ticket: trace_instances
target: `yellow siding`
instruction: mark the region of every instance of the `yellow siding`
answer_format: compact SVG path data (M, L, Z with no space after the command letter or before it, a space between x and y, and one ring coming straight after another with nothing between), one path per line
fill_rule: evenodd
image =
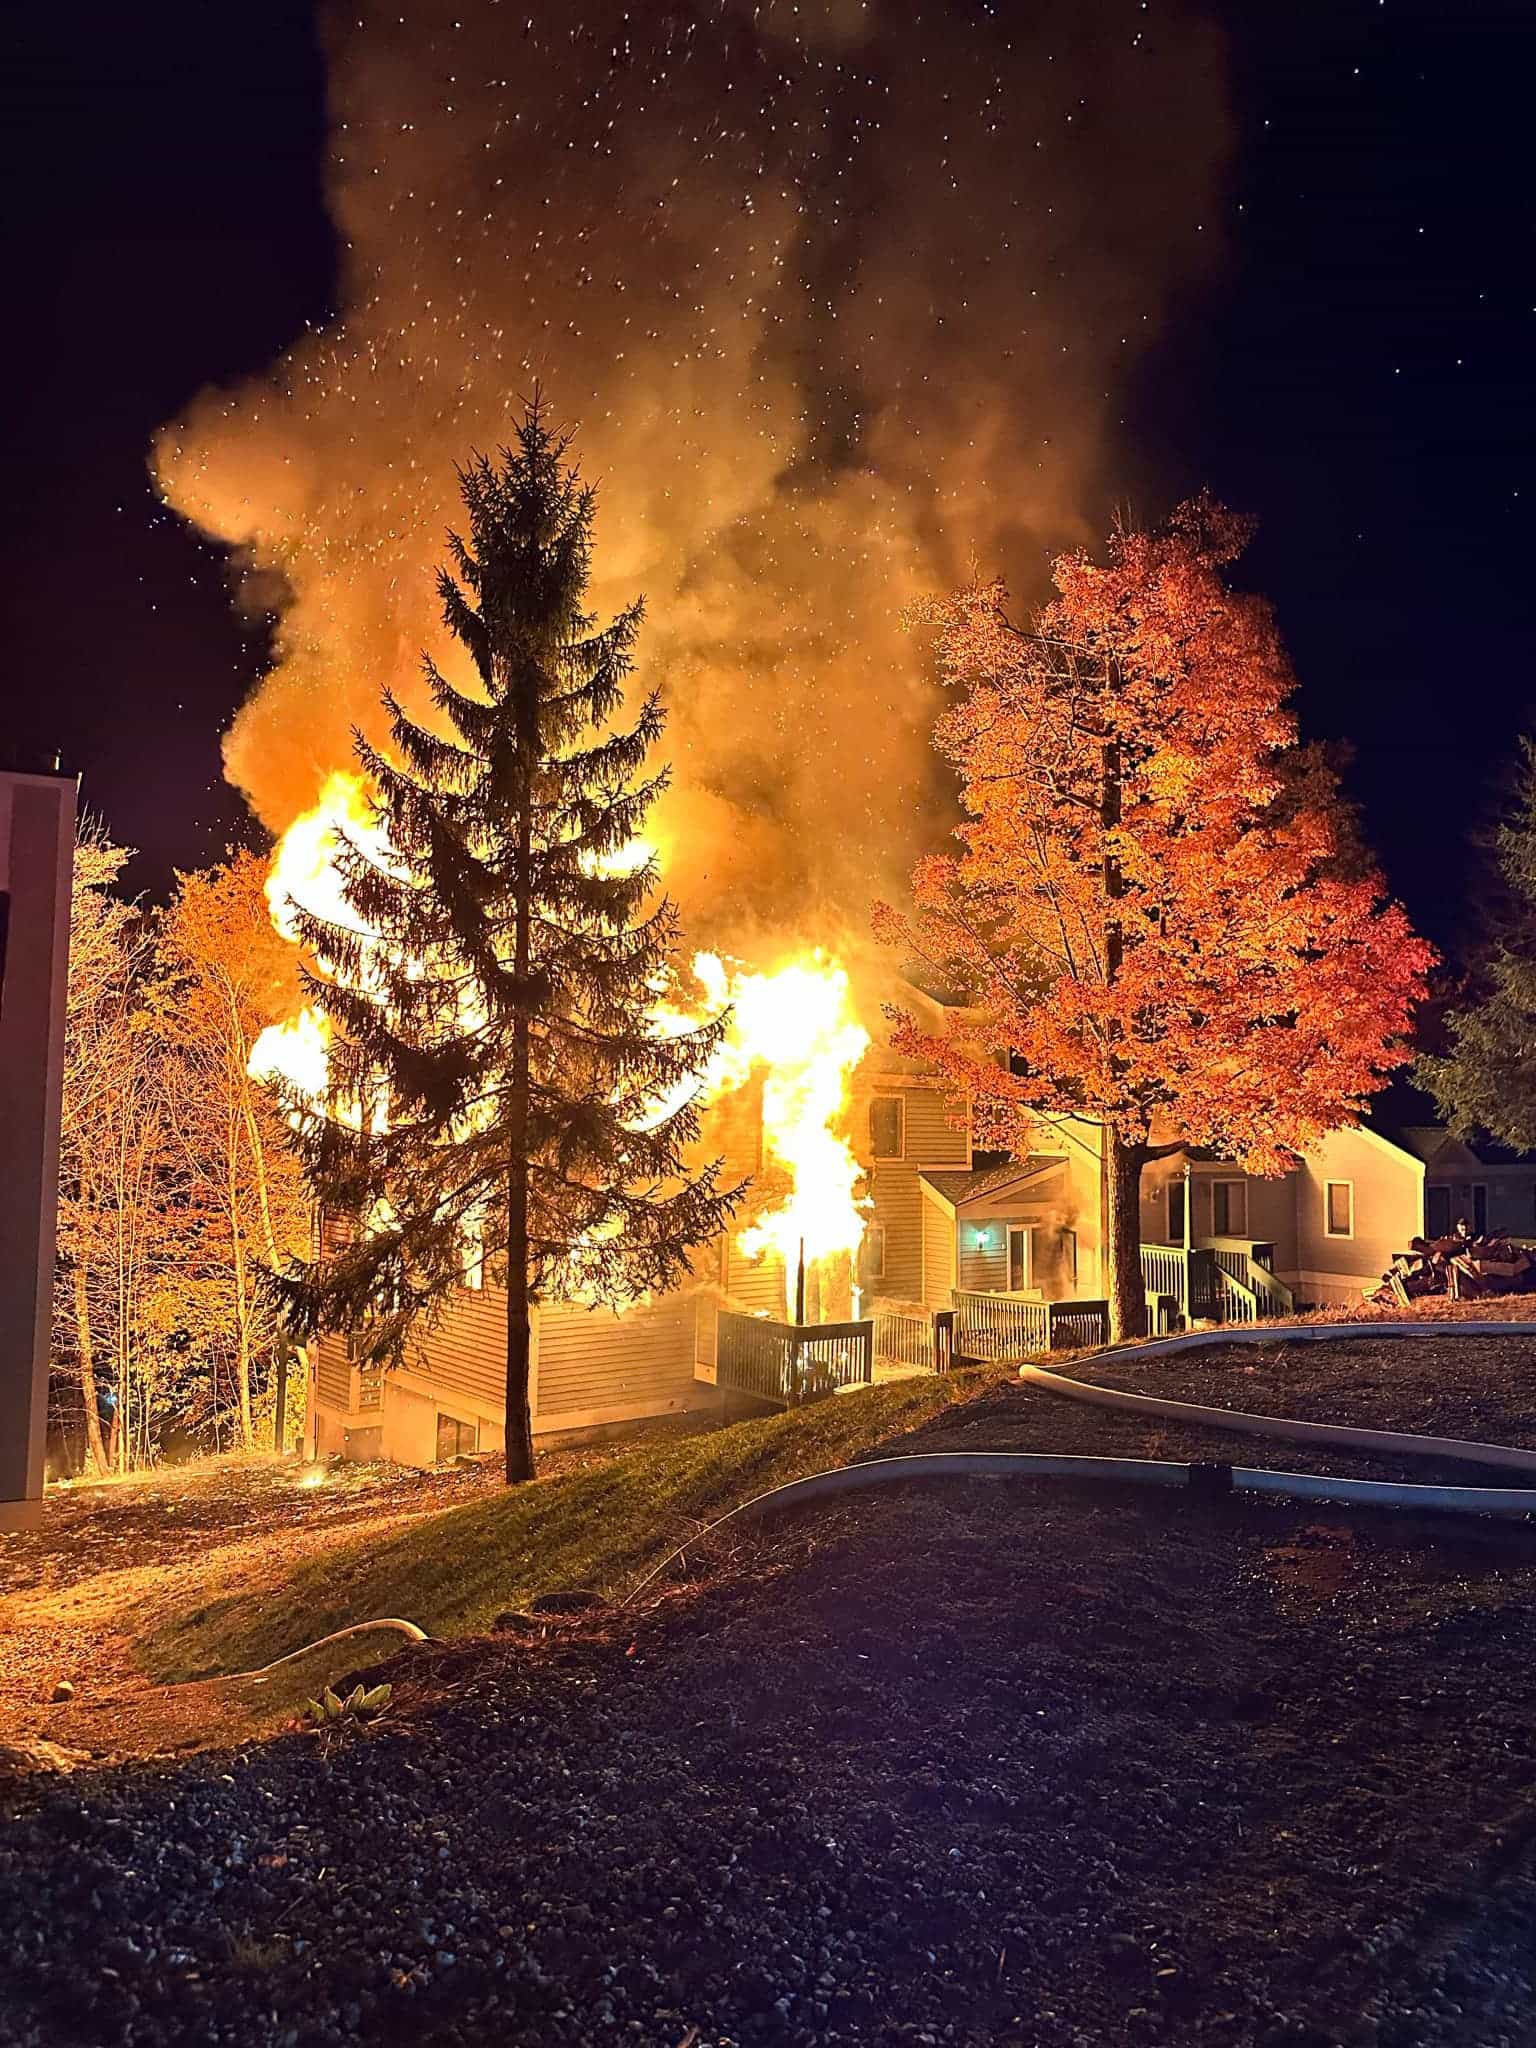
M343 1413L349 1409L351 1398L351 1370L346 1355L346 1339L339 1334L327 1333L320 1338L317 1348L316 1377L316 1392L318 1400Z
M412 1371L448 1391L459 1393L501 1412L504 1406L506 1343L506 1297L504 1289L490 1287L456 1290L436 1327L422 1332L413 1345L409 1361Z
M543 1304L538 1311L535 1427L560 1427L560 1417L610 1409L629 1410L652 1403L660 1411L676 1402L693 1379L695 1292L666 1296L616 1317L611 1311L558 1303ZM457 1291L438 1325L418 1338L408 1363L412 1373L447 1397L458 1396L501 1417L504 1410L506 1296L501 1288Z
M1008 1283L1006 1226L1001 1222L989 1220L975 1225L962 1218L960 1227L959 1286L965 1290L1006 1292Z
M950 1307L951 1291L956 1283L954 1219L939 1203L931 1193L924 1192L921 1218L922 1232L922 1290L919 1298L930 1308Z
M590 1416L607 1409L663 1411L667 1406L684 1406L693 1386L695 1293L670 1295L617 1316L605 1309L590 1310L567 1304L549 1304L539 1312L538 1423L541 1428L559 1428L563 1417Z
M918 1176L923 1168L970 1166L969 1132L964 1124L964 1101L908 1078L893 1086L889 1075L859 1081L854 1100L855 1148L868 1167L869 1189L873 1199L872 1219L885 1227L885 1269L877 1289L883 1297L917 1300L924 1297L922 1198ZM899 1094L904 1104L904 1138L902 1158L873 1161L869 1151L869 1104L875 1094Z

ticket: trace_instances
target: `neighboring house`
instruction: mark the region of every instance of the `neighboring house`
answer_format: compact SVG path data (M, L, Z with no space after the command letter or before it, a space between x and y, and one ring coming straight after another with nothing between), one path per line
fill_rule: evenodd
M1474 1230L1536 1237L1536 1163L1492 1147L1472 1148L1435 1125L1373 1123L1329 1132L1288 1174L1264 1179L1200 1151L1154 1161L1143 1172L1140 1222L1148 1287L1159 1287L1157 1247L1184 1247L1186 1187L1191 1208L1187 1241L1198 1250L1220 1253L1227 1268L1261 1295L1261 1308L1334 1304L1355 1303L1415 1236L1445 1236L1462 1216ZM931 1170L920 1176L923 1205L923 1278L917 1300L931 1309L948 1306L952 1289L1025 1293L1048 1301L1102 1296L1099 1137L1097 1127L1066 1118L1036 1125L1036 1145L1024 1159L975 1171ZM1282 1283L1270 1292L1250 1260Z

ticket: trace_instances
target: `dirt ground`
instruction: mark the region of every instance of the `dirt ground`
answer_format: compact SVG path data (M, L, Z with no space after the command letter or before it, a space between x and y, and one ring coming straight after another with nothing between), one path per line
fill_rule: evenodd
M242 2044L418 2041L438 2048L623 2043L639 2048L1102 2048L1197 2041L1221 2048L1525 2048L1536 2036L1530 1943L1536 1827L1536 1532L1525 1525L1359 1514L1051 1483L979 1482L877 1490L785 1519L752 1545L690 1551L690 1574L638 1605L525 1634L408 1652L393 1661L394 1708L372 1736L281 1741L129 1770L87 1770L30 1794L0 1836L0 1922L9 1928L2 2040L39 2048L101 2042ZM1109 1421L1006 1387L924 1426L903 1448L1034 1447Z
M1447 1436L1502 1445L1536 1448L1536 1336L1465 1336L1449 1338L1365 1338L1337 1341L1216 1346L1166 1358L1123 1355L1112 1361L1088 1361L1064 1369L1073 1377L1135 1393L1305 1421ZM1224 1437L1229 1461L1285 1466L1295 1447L1232 1434ZM1482 1467L1447 1463L1441 1470L1461 1483L1508 1484ZM1354 1470L1359 1460L1346 1452L1337 1470ZM1436 1471L1415 1460L1420 1477L1433 1478ZM1408 1464L1391 1461L1393 1472L1410 1472Z
M164 1609L235 1589L256 1598L293 1565L341 1536L377 1534L466 1500L498 1481L489 1467L420 1473L387 1466L301 1467L267 1458L175 1468L129 1481L53 1488L41 1530L0 1537L0 1744L48 1740L79 1756L130 1757L233 1740L281 1723L248 1686L152 1687L133 1662L133 1640ZM1401 1341L1361 1338L1338 1342L1214 1348L1170 1360L1081 1361L1066 1370L1126 1390L1314 1419L1536 1446L1536 1338L1479 1337ZM1089 1409L1037 1389L1008 1384L935 1420L922 1437L925 1448L1024 1448L1090 1455L1192 1458L1380 1478L1502 1484L1484 1468L1279 1444ZM1305 1536L1273 1568L1301 1585L1330 1584L1346 1555L1332 1538ZM615 1456L646 1436L701 1426L682 1417L612 1441L546 1453L542 1469L554 1473ZM76 1687L72 1700L51 1699L60 1678ZM1331 1513L1312 1518L1316 1528L1341 1526Z
M126 1756L207 1743L261 1722L255 1696L214 1686L153 1687L133 1662L132 1644L159 1612L220 1593L243 1592L253 1597L341 1536L382 1535L410 1520L463 1503L500 1482L493 1465L465 1465L423 1471L383 1464L308 1466L270 1456L197 1461L119 1480L50 1486L40 1528L0 1535L0 1746L42 1739L90 1756ZM553 1475L614 1457L644 1439L701 1426L695 1417L650 1423L610 1440L547 1450L540 1470ZM51 1696L61 1679L76 1687L74 1699L56 1704Z

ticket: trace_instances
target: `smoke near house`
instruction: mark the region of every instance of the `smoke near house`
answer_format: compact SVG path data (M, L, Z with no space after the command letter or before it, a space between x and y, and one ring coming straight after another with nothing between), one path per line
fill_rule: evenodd
M640 674L666 686L675 781L656 834L694 941L718 946L751 927L862 931L868 898L903 875L934 813L927 737L935 702L920 646L901 630L903 607L979 562L1026 576L1050 549L1086 536L1120 483L1115 416L1128 373L1177 294L1212 260L1228 131L1221 41L1195 11L1111 0L1090 9L779 0L509 7L478 0L358 0L325 16L332 117L329 194L345 253L341 315L249 384L205 392L157 439L154 467L169 504L231 548L251 603L279 606L275 661L225 740L226 772L280 833L349 759L353 724L378 734L381 685L413 694L421 648L442 649L432 579L457 502L454 464L505 439L519 400L540 380L600 494L594 600L606 610L646 593Z

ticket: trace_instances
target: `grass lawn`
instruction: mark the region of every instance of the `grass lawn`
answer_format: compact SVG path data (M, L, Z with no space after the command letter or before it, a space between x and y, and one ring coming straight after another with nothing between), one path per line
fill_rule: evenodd
M796 1477L844 1464L900 1438L940 1411L974 1397L999 1378L997 1370L972 1370L945 1376L907 1379L693 1437L640 1448L592 1469L556 1476L413 1521L385 1539L344 1539L264 1594L224 1596L162 1619L137 1648L150 1678L167 1681L253 1669L350 1623L385 1616L404 1616L438 1637L482 1631L501 1613L545 1592L586 1587L618 1596L699 1528L755 1495ZM391 1653L397 1640L383 1635L348 1647L355 1661Z

